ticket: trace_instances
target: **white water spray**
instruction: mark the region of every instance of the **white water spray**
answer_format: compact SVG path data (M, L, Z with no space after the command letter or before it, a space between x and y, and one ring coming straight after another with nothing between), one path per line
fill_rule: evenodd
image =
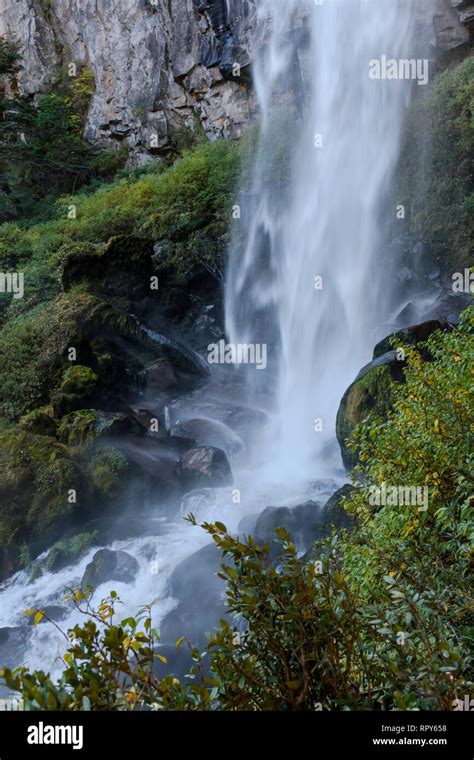
M255 64L255 82L262 115L262 125L248 206L242 215L246 232L234 245L227 280L226 316L229 339L233 344L269 342L269 370L272 374L275 418L267 440L272 442L268 463L268 478L302 480L328 473L328 447L334 439L335 418L340 399L361 366L365 364L390 312L391 273L394 262L385 261L381 244L384 224L382 209L398 155L401 127L414 81L376 80L369 77L370 61L385 56L391 59L410 59L415 4L401 0L323 0L322 4L301 0L259 0L260 43ZM285 178L281 191L277 186L282 165Z

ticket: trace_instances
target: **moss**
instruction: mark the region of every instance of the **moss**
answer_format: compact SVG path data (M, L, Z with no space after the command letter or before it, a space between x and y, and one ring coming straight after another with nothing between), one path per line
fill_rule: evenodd
M107 502L114 501L125 491L127 483L127 478L129 471L129 464L127 458L121 451L111 448L107 448L102 450L93 456L88 465L88 472L92 482L103 499Z
M19 425L22 429L32 433L51 437L55 437L57 432L57 421L53 418L51 407L43 407L34 410L20 419Z
M100 535L99 531L94 531L76 534L70 537L63 538L52 547L45 561L42 566L47 572L55 572L81 559L91 547L95 546L99 541Z
M7 543L22 543L30 541L47 542L50 537L64 529L67 524L86 510L90 492L84 473L78 464L72 459L68 450L52 438L36 435L17 429L0 436L0 463L2 471L2 479L0 485L0 541Z
M450 273L470 264L472 260L473 241L471 220L474 204L472 180L474 172L474 58L470 57L460 64L441 73L425 88L418 88L418 96L413 102L407 117L396 186L396 202L404 204L407 210L409 230L430 243L444 270Z
M70 393L80 395L89 395L94 392L98 379L96 374L88 367L78 365L74 365L65 371L61 385L60 390L65 393Z
M82 447L90 444L104 437L125 434L142 434L143 430L140 424L122 412L104 412L93 409L82 409L70 413L61 419L57 433L59 440L71 447Z
M336 423L336 433L341 449L343 460L346 468L352 469L357 460L356 456L347 449L346 442L356 426L365 420L376 418L386 418L391 408L394 382L390 368L388 364L372 367L361 378L356 380L348 389L344 395L338 411Z

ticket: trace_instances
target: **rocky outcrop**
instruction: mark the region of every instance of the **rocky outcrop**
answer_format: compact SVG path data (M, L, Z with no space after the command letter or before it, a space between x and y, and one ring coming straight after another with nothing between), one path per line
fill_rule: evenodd
M251 105L246 87L255 10L253 0L123 0L119 4L108 0L3 0L0 4L0 33L19 39L23 57L18 77L18 88L21 93L33 96L48 89L62 70L72 75L85 67L94 73L95 89L89 111L85 133L88 140L101 144L127 143L136 162L146 160L148 155L170 150L184 128L194 129L198 120L209 136L240 137L242 126L248 121Z

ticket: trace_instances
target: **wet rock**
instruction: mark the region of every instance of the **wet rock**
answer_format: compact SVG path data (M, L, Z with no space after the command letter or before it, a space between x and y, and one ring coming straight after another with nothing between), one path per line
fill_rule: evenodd
M115 551L107 549L100 549L94 556L92 560L86 567L81 583L82 588L89 586L95 588L104 583L111 581L115 581L129 584L134 580L139 570L139 566L136 559L124 551Z
M193 448L183 454L180 459L179 469L181 481L187 490L191 490L196 488L217 487L222 487L231 484L233 480L230 466L228 460L224 451L213 447L207 446L205 447Z
M209 446L221 449L232 459L236 457L242 450L244 445L241 439L230 429L224 424L214 420L194 418L180 423L171 429L171 436L178 436L194 440L198 444L202 446Z
M22 568L23 564L21 553L21 549L17 546L11 545L0 544L0 583L8 579L12 575Z
M394 383L403 381L403 370L404 362L397 359L397 351L389 351L368 364L361 370L356 379L349 387L342 398L339 408L336 421L336 434L341 450L343 462L347 470L351 470L357 462L357 455L347 448L347 440L357 425L363 421L375 417L386 418L392 406L392 395Z
M344 499L348 498L355 491L355 487L349 484L345 484L332 495L321 510L321 518L317 528L317 533L315 541L330 537L334 530L346 530L351 531L354 527L354 519L345 509L343 505ZM319 550L312 546L303 558L306 561L319 559Z
M419 324L411 326L396 332L380 341L374 348L373 359L377 359L391 350L392 346L391 344L393 339L397 340L397 345L401 347L406 346L415 346L424 341L436 330L441 329L449 329L449 325L446 322L438 320L430 320Z
M7 667L11 669L19 666L24 663L32 630L30 626L19 626L17 627L6 627L0 628L0 659L1 667Z
M145 391L149 394L155 394L163 390L176 387L178 383L178 380L174 371L170 364L164 360L159 360L146 369L144 373Z
M209 632L218 626L220 618L225 615L225 607L223 599L225 592L225 583L217 577L222 560L218 548L212 544L204 547L181 562L173 571L170 581L170 588L172 596L178 600L178 606L166 616L160 628L162 636L162 642L168 644L174 643L182 636L186 636L193 644L203 643L205 632Z
M265 543L270 544L270 556L274 558L279 554L280 548L275 532L279 528L283 528L288 532L300 551L307 551L317 537L321 519L321 504L313 501L310 501L292 508L284 507L267 507L258 518L253 534L256 543L261 545Z
M68 537L64 537L51 548L46 559L42 564L42 570L49 572L57 572L70 565L78 561L94 546L100 542L100 531L96 529L88 532L82 532Z

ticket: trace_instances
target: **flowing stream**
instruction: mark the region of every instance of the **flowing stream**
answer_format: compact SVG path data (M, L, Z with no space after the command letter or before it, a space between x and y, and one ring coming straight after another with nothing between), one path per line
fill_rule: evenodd
M384 258L384 230L387 224L387 194L397 158L405 109L415 82L370 79L368 61L382 57L410 58L414 20L413 3L400 0L323 0L322 4L301 0L260 0L254 78L261 115L261 127L252 168L242 193L240 222L236 222L226 286L226 321L228 341L233 344L266 344L268 351L267 369L217 367L207 387L180 400L175 416L179 421L195 417L197 406L203 416L222 421L222 410L236 404L234 389L239 387L240 403L260 420L249 440L242 436L245 451L233 460L234 486L188 493L169 518L156 508L155 529L149 535L115 541L111 547L124 549L139 560L141 570L132 585L110 583L96 589L95 599L101 599L113 587L124 600L124 613L132 613L142 604L153 602L158 624L176 604L169 591L169 577L179 562L209 542L205 533L181 519L191 510L199 520L219 519L235 531L245 516L257 514L270 505L295 506L310 498L323 503L345 478L335 437L335 419L340 398L361 367L370 360L374 342L384 334L393 309L391 282L396 262ZM15 575L1 592L0 627L20 625L23 609L62 603L65 587L77 585L97 546L77 564L58 573L47 573L31 584L26 570ZM32 632L22 659L32 667L52 667L55 654L65 645L60 634L49 625L39 625ZM60 624L65 630L81 618L74 612Z

